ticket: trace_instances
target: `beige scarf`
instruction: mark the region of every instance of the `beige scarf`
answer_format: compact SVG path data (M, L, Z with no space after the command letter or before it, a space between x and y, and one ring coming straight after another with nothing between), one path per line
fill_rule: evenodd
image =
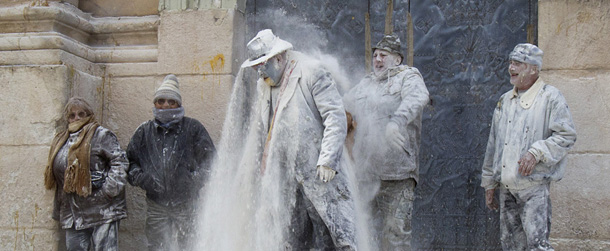
M99 125L93 115L69 124L68 130L58 133L52 141L45 173L45 188L52 189L56 186L55 181L55 177L53 171L53 163L56 156L59 151L66 142L70 134L83 129L75 142L68 151L67 167L64 174L64 186L63 188L66 193L75 193L82 197L87 197L91 192L91 176L89 166L91 144L91 140L95 132Z

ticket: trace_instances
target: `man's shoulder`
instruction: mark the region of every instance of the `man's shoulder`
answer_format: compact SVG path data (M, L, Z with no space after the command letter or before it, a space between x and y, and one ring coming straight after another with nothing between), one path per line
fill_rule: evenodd
M502 103L508 102L513 94L513 89L510 89L502 94L498 99L496 108L500 108L502 107Z
M401 65L399 66L400 72L399 74L408 75L416 75L421 76L421 74L418 68L405 65Z
M186 123L192 123L202 125L202 123L198 120L194 118L185 116L183 118L183 122Z
M542 90L544 90L544 92L549 94L550 95L561 95L562 97L562 92L556 87L545 82L545 84L543 88L542 86Z
M150 119L152 120L148 120L143 122L137 127L136 131L144 129L148 127L154 126L154 120Z
M292 51L288 60L291 61L295 61L296 65L295 66L294 71L300 71L302 74L302 76L310 76L316 78L328 73L328 71L318 59L297 51Z
M188 125L189 128L194 128L194 129L199 131L202 130L206 130L203 124L198 120L194 118L190 117L184 116L182 122L184 125Z

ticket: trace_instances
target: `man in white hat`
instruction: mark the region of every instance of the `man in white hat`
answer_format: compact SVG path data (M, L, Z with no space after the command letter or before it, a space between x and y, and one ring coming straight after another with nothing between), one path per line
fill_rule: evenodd
M487 207L492 210L500 209L500 220L501 242L503 250L552 250L549 240L551 217L550 182L560 180L564 174L567 154L576 141L576 133L570 112L565 99L557 88L546 84L539 76L542 65L543 52L535 45L524 43L517 45L509 55L510 63L508 69L510 81L514 88L501 96L494 113L482 170L481 186L485 189L485 199ZM494 197L495 190L499 190L499 206Z
M354 205L348 187L346 173L343 168L342 155L346 132L346 117L341 97L329 72L322 68L319 62L300 53L292 50L292 44L274 35L272 31L267 29L259 32L247 45L249 57L240 67L245 68L251 67L258 72L258 85L260 104L254 117L259 120L259 133L262 137L261 173L276 171L270 169L281 169L288 177L288 187L294 187L295 191L286 191L297 199L288 207L293 207L292 224L290 230L292 250L328 250L355 250ZM308 225L314 228L308 230Z
M128 180L130 184L142 188L146 193L147 208L146 223L146 233L149 250L188 250L194 235L194 220L196 216L195 207L199 193L211 169L211 163L215 153L215 147L205 127L197 120L184 115L178 80L175 75L171 74L166 76L162 83L156 91L154 97L153 119L143 123L136 130L128 146L127 153L130 166L128 174Z
M411 238L411 215L414 197L414 191L419 175L419 148L423 110L429 99L429 94L422 77L417 68L401 64L403 59L400 40L396 35L385 35L373 48L373 72L366 76L344 96L345 110L352 115L354 132L354 143L352 153L355 166L358 170L359 185L366 188L360 190L362 199L371 200L371 213L374 217L377 228L375 232L379 240L378 246L379 250L410 250ZM367 195L371 191L377 191L373 194Z

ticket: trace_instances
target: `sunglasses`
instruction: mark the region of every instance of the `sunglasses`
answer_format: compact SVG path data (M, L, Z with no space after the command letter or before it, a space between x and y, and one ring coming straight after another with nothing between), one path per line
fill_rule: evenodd
M78 117L82 118L87 117L87 113L83 111L79 111L81 112L75 113L73 112L68 114L68 119L75 119L78 114Z
M167 102L170 105L175 105L177 102L176 101L172 99L168 99L160 98L161 99L157 99L156 103L160 105L162 105Z

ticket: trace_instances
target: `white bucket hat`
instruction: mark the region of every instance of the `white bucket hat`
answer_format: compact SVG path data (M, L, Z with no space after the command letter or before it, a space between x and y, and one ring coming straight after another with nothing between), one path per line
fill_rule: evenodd
M258 33L253 39L248 42L247 46L248 54L248 58L241 66L241 68L249 67L265 62L272 57L281 53L289 49L293 48L292 44L274 35L270 29L266 29L258 32Z

